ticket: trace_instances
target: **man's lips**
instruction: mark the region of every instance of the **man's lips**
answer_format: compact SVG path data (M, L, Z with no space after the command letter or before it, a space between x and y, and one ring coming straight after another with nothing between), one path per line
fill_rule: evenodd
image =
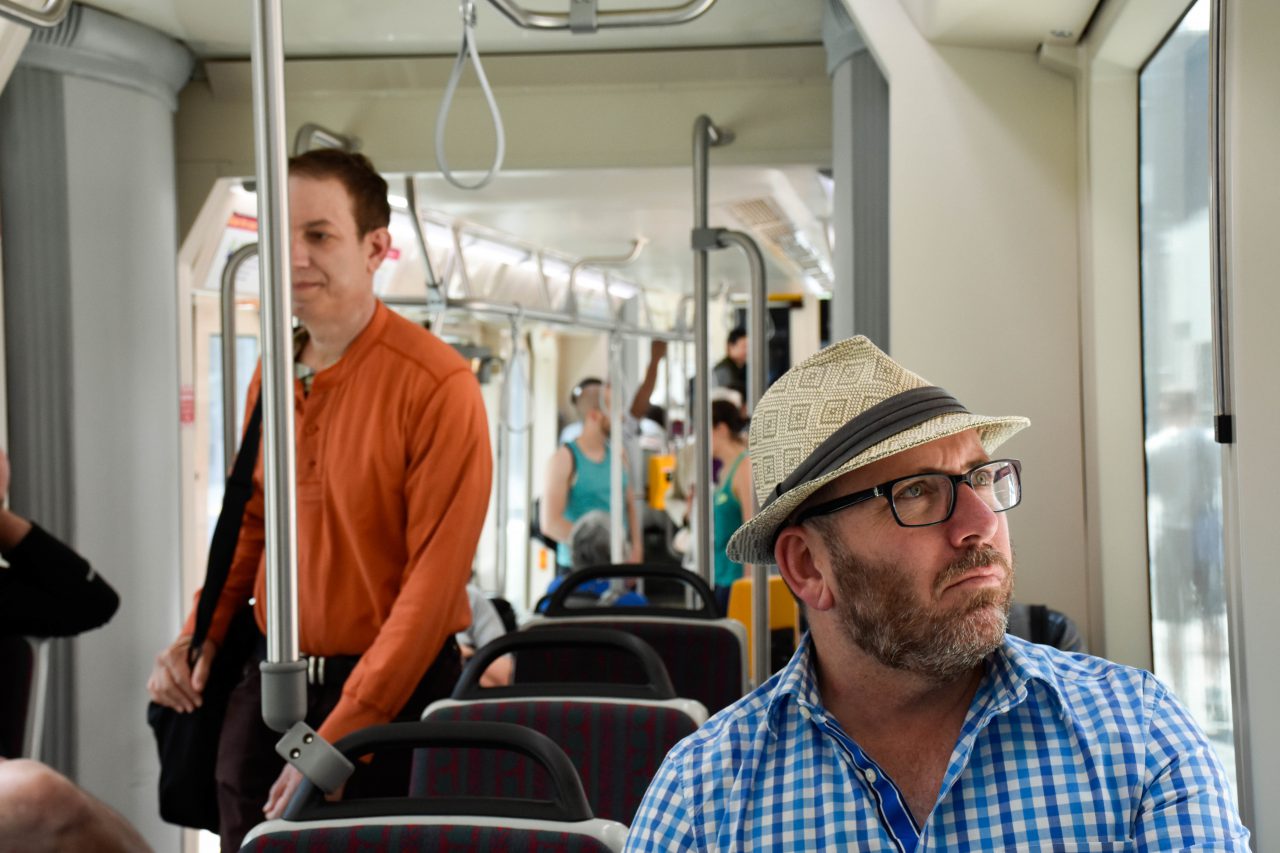
M968 589L1002 585L1004 578L1003 569L997 566L991 566L968 572L945 586L943 591Z

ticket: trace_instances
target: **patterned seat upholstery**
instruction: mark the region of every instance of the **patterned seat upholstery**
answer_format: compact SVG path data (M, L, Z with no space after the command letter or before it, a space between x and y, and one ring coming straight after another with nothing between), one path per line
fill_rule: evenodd
M575 625L601 625L633 634L652 646L665 665L677 695L699 701L711 715L735 702L747 692L745 629L734 620L709 620L668 617L622 616L612 614L608 616L568 616L542 619L529 622L528 630ZM572 650L559 655L553 665L563 678L575 677L607 683L631 683L635 678L633 669L601 665L590 651ZM553 680L544 672L522 672L523 660L517 670L517 680Z
M304 781L281 819L264 822L250 831L240 850L285 853L358 853L378 851L454 851L458 853L509 851L548 853L615 853L625 846L626 826L594 816L570 759L551 739L531 729L505 723L423 721L375 726L352 733L333 746L349 760L388 748L422 748L435 756L452 755L457 773L440 775L437 781L456 791L470 772L502 762L503 755L514 754L521 760L510 779L498 774L498 785L477 789L476 795L413 796L331 802L309 781Z
M678 696L699 701L712 715L742 697L749 689L746 628L739 622L718 617L713 592L701 577L678 567L635 564L618 564L588 567L571 573L548 598L544 616L536 617L526 625L527 630L569 626L602 626L631 633L643 640L658 653ZM617 606L603 602L593 606L571 606L570 599L576 589L605 581L616 583L672 584L686 593L645 606ZM588 680L611 683L631 681L631 672L622 668L601 665L588 650L574 650L555 659L553 675L561 679ZM529 680L557 680L542 672L535 672ZM523 680L528 673L521 674L522 663L516 669L518 679Z
M423 718L432 721L506 722L525 726L547 735L562 748L576 768L593 814L626 824L631 821L648 786L669 749L681 739L694 732L702 720L700 714L691 715L677 704L651 701L558 697L554 698L510 698L461 702L448 701L432 704ZM456 753L419 750L415 756L410 792L416 796L463 796L492 795L543 798L542 781L520 757L509 754L481 763L475 754L461 757Z
M381 853L385 851L458 851L485 851L491 853L609 853L614 849L592 835L551 829L517 828L457 822L434 825L337 825L265 833L254 838L240 849L257 853Z

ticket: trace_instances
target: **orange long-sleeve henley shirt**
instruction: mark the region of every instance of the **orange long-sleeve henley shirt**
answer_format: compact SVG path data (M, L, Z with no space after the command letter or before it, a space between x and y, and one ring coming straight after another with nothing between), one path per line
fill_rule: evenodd
M487 420L479 387L467 362L443 341L378 303L373 318L336 363L316 374L308 396L295 381L295 416L297 472L299 643L304 655L362 655L344 687L342 699L318 730L330 742L362 727L390 721L403 706L448 637L470 624L470 612L465 588L490 498L492 466ZM255 595L258 627L266 631L262 456L235 555L209 636L220 643L235 609ZM260 371L249 388L250 403L259 394ZM187 621L187 633L194 627L194 612Z

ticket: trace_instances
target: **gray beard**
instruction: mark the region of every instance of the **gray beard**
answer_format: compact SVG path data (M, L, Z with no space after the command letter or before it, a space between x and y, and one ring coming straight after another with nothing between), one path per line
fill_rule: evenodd
M895 562L870 563L857 560L835 536L828 539L839 598L834 611L848 638L886 667L919 674L936 683L947 683L973 669L1003 642L1012 595L1014 567L998 550L988 547L974 549L946 568L935 581L935 591L980 565L1004 565L1008 576L1002 588L981 588L958 608L941 610L934 602L921 603L914 598L906 573Z

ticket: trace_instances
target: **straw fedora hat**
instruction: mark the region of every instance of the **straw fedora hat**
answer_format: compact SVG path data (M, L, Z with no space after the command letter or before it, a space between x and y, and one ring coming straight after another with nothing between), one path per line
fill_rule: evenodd
M859 467L940 438L975 429L987 454L1030 423L1023 416L991 417L972 414L947 393L892 360L862 335L827 347L784 373L764 394L752 413L748 447L759 512L735 532L727 546L728 557L737 562L772 564L777 532L809 496L827 483Z

